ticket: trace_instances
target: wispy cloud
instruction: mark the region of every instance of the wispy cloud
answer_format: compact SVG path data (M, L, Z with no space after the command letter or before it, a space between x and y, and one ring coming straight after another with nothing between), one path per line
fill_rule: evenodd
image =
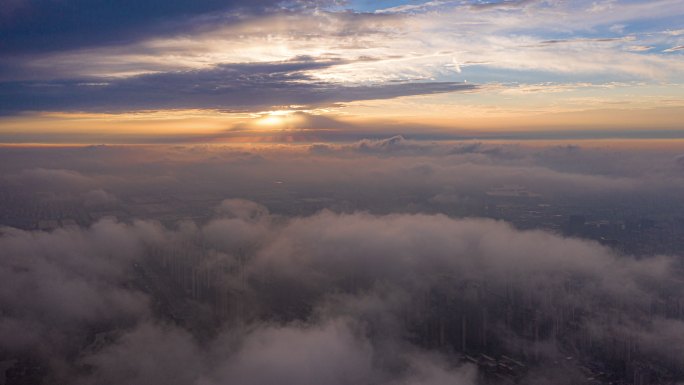
M406 3L372 12L340 11L340 7L325 7L326 2L289 5L267 0L248 4L238 1L220 4L209 1L184 14L185 5L172 3L160 8L159 15L148 9L141 18L120 24L126 32L117 37L116 26L103 26L104 36L87 32L93 26L69 27L68 34L90 35L95 43L51 41L49 50L36 43L26 52L16 48L24 37L13 33L5 46L7 55L0 58L0 88L5 113L41 110L127 111L131 109L180 108L204 108L241 111L251 111L291 105L321 105L398 96L432 94L473 88L462 84L467 80L482 85L505 83L606 83L621 82L680 83L684 77L684 64L675 53L682 46L671 18L684 14L684 0L573 2L541 1L433 1ZM114 17L125 12L117 8ZM12 15L23 12L20 6Z
M666 49L662 52L667 52L667 53L679 51L684 50L684 45L679 45L681 46L677 46Z

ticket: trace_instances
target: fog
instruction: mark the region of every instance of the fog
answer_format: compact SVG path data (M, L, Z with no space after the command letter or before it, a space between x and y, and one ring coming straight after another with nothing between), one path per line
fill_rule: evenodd
M0 383L147 384L464 384L673 383L684 379L684 318L681 197L684 189L683 147L663 146L628 148L623 144L451 142L425 142L398 137L353 143L281 146L114 146L42 148L0 147L0 192L3 203L0 254Z

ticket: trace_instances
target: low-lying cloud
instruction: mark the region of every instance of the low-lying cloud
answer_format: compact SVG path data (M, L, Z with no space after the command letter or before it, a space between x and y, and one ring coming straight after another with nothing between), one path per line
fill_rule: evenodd
M519 232L506 224L489 220L455 220L442 215L404 215L338 214L327 211L311 216L287 219L269 214L265 208L245 200L226 200L219 207L217 217L203 226L185 224L173 230L152 222L118 223L107 219L87 228L59 229L49 233L4 229L1 237L3 289L0 298L4 311L0 339L6 359L37 354L51 381L78 383L122 383L217 384L230 380L245 384L342 384L357 383L412 384L475 384L477 367L460 363L457 352L501 350L528 362L530 376L540 376L535 362L551 362L576 350L581 357L570 367L555 368L564 374L597 359L610 362L607 352L614 340L630 339L634 356L677 371L684 357L674 341L684 330L684 322L666 310L652 311L654 301L669 303L679 298L681 266L674 258L661 256L635 260L592 242L565 238L540 231ZM531 324L539 330L529 335Z

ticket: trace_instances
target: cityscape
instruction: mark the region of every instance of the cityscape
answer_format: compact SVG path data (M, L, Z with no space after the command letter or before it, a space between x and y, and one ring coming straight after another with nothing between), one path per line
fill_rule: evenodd
M87 146L48 148L3 147L2 225L4 250L12 252L7 274L18 275L19 300L47 289L24 258L30 255L51 266L56 258L67 258L56 279L84 279L83 285L100 285L81 275L90 270L123 296L137 297L144 309L127 309L108 294L99 300L118 310L76 321L80 330L62 345L44 347L64 358L79 381L129 381L118 374L106 380L91 362L122 349L122 339L136 346L138 339L173 337L137 335L151 318L161 333L180 333L202 349L217 340L249 338L256 333L292 328L299 333L310 333L308 328L352 328L377 355L393 361L371 370L373 376L392 376L395 370L423 382L434 376L458 377L462 383L503 384L555 382L597 384L670 384L683 377L678 327L684 318L684 266L677 253L684 245L684 207L677 205L684 182L677 150L615 149L609 143L568 149L564 144L425 142L402 138L362 142L379 150L351 158L339 156L359 149L359 143L332 145L322 155L318 144L286 149L270 146L167 147ZM36 348L8 350L3 363L6 385L57 381L50 364ZM672 173L653 176L649 168L616 170L610 164L590 175L549 166L518 180L526 184L508 184L509 176L548 162L562 152L574 167L588 167L594 156L623 158L624 162L670 162ZM27 312L4 313L12 319L42 318L43 305ZM301 167L323 167L330 171L301 178ZM40 333L72 335L47 321ZM590 176L595 185L577 185L576 179ZM371 169L360 170L356 163L372 161ZM105 266L116 262L116 272L99 271ZM501 172L500 153L506 153L506 170ZM675 338L664 346L651 340ZM29 168L13 173L20 161ZM383 353L384 349L399 349L399 353ZM59 312L53 316L81 317ZM30 166L50 164L50 169Z
M684 0L1 0L0 5L0 385L684 385Z

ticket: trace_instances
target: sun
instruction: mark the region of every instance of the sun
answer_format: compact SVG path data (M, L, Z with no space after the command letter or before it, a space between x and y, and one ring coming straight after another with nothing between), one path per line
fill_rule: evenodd
M265 126L273 126L283 124L284 120L282 116L272 115L268 115L257 120L257 124Z
M270 111L261 115L256 121L256 124L263 126L271 126L269 127L278 126L282 126L289 122L291 112L286 110L276 110L274 111Z
M255 116L253 122L255 128L260 128L263 130L272 130L276 129L281 130L287 130L296 128L298 124L302 122L302 117L293 110L274 110L270 111L264 111Z

